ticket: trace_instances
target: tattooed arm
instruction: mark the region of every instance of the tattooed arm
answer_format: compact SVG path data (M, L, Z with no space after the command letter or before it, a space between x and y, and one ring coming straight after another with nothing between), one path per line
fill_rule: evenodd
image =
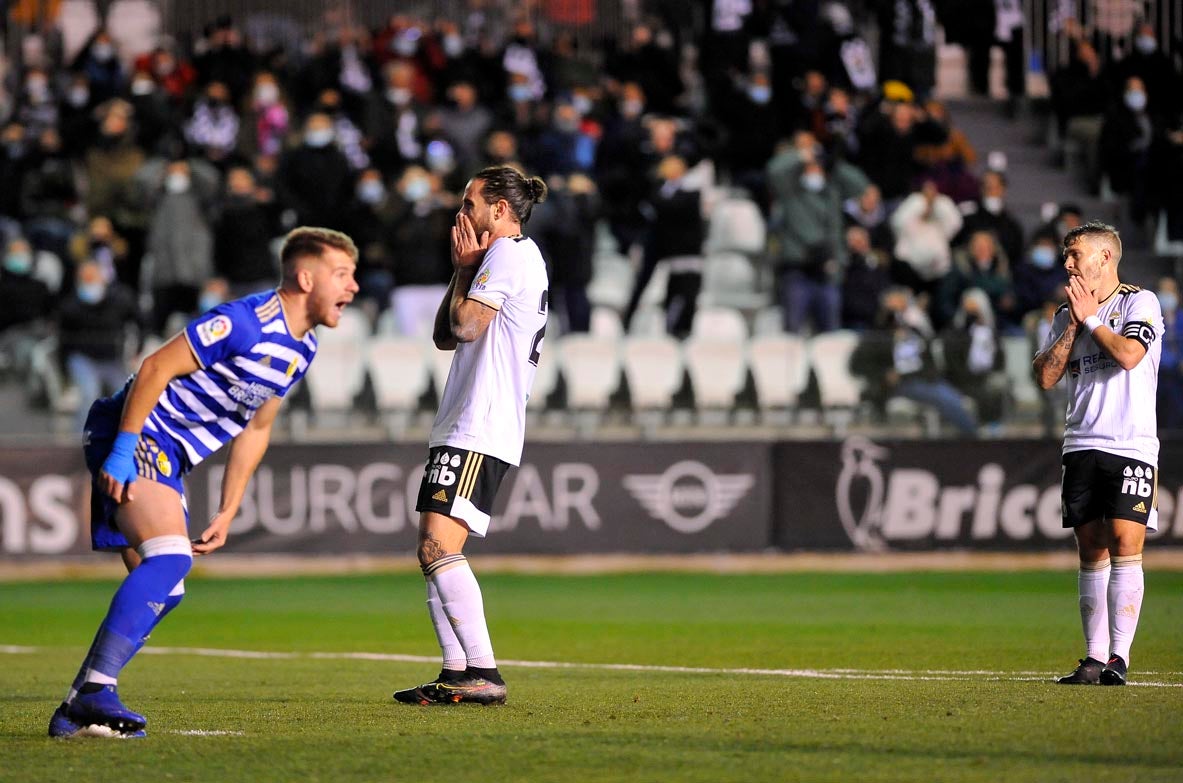
M1042 389L1047 390L1055 386L1064 375L1079 328L1078 324L1069 319L1062 334L1047 348L1035 356L1033 365L1037 382Z

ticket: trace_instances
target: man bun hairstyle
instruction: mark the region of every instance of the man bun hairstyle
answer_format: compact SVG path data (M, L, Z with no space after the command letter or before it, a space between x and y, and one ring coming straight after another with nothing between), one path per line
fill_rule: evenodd
M534 204L544 202L548 192L545 182L538 176L528 177L515 167L507 165L485 167L472 178L482 180L481 196L488 203L492 204L504 198L520 223L524 224L528 221Z
M336 249L347 253L356 264L359 255L358 249L350 237L341 232L321 227L300 226L291 230L285 237L280 252L281 265L286 274L297 259L309 256L319 258L325 253L326 249Z

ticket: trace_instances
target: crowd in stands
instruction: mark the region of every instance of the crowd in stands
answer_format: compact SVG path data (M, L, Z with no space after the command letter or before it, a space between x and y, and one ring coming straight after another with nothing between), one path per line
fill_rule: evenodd
M704 1L698 14L680 14L676 3L646 3L624 39L595 42L537 12L516 14L511 3L475 3L461 21L397 14L371 28L328 15L296 47L244 36L237 20L221 16L185 46L164 37L149 51L125 52L102 26L69 57L48 37L23 46L0 99L0 232L5 246L0 281L0 338L9 367L26 364L29 340L56 333L63 365L87 398L116 383L131 334L165 336L183 320L219 303L275 284L274 240L295 225L322 225L350 233L360 247L359 297L371 318L388 309L399 334L426 334L450 275L449 231L466 178L484 165L512 162L546 178L551 192L527 226L551 266L552 304L569 332L589 329L598 225L604 225L637 274L622 315L626 328L655 269L667 267L666 324L671 335L689 334L702 281L712 205L724 190L751 199L767 222L766 278L785 331L800 334L852 328L874 337L857 363L878 395L906 395L936 409L964 433L1003 416L996 380L1001 335L1037 334L1062 296L1061 238L1083 215L1065 203L1045 226L1026 233L1008 206L1005 158L974 149L946 106L933 98L937 23L972 42L973 86L984 90L981 52L1021 37L1007 2L733 3ZM1180 80L1171 62L1142 46L1104 71L1079 35L1072 63L1054 78L1055 111L1064 134L1096 137L1096 170L1142 214L1160 205L1180 169ZM859 30L878 22L877 57ZM980 12L993 33L982 39L969 11ZM944 365L932 362L932 342L942 338Z

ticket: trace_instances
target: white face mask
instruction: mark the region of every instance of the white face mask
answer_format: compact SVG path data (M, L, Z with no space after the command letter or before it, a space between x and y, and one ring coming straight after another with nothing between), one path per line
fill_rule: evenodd
M1175 312L1178 306L1178 298L1175 293L1167 291L1168 292L1158 292L1156 295L1159 301L1161 310L1165 313L1171 313Z
M416 202L426 197L430 193L431 187L430 182L422 176L408 181L404 186L403 193L405 198L409 201Z
M274 84L270 83L263 83L258 86L255 91L255 100L259 105L268 106L274 105L278 101L279 95L278 87Z
M322 148L327 146L333 141L334 135L332 129L317 129L306 131L304 139L307 145L316 148Z
M1134 42L1135 46L1140 53L1148 55L1154 52L1157 48L1157 41L1155 37L1151 35L1138 35Z
M131 83L131 93L136 96L144 96L152 93L154 89L154 82L149 79L137 79Z
M461 55L464 50L464 42L461 36L457 35L446 35L443 40L443 48L447 57L451 58L455 58Z
M1001 197L993 196L989 196L982 199L982 205L985 211L991 214L1000 214L1003 208L1003 200Z
M821 191L824 187L826 183L824 175L816 172L802 174L801 180L801 184L807 191L816 193Z
M410 103L412 96L411 90L404 88L389 88L385 94L388 101L397 106L405 106Z
M385 189L382 183L377 180L366 180L359 184L357 194L360 201L371 205L379 203L385 195Z
M170 193L176 194L185 192L189 189L190 183L190 176L179 173L171 173L166 176L164 185L166 190Z
M1128 90L1123 96L1125 105L1132 111L1136 112L1140 112L1145 109L1147 102L1147 98L1146 93L1138 90Z

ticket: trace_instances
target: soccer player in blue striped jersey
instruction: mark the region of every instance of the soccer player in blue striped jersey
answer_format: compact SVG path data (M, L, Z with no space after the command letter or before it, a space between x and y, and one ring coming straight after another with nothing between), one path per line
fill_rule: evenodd
M281 250L282 278L278 289L225 303L195 319L185 329L148 357L121 392L92 404L85 426L84 454L92 476L91 529L93 549L120 552L130 573L119 587L67 697L51 718L49 736L144 736L145 718L122 705L116 690L118 674L143 645L150 631L181 601L193 557L211 553L223 545L246 488L269 443L271 428L283 397L304 376L316 352L315 326L335 327L359 288L354 277L359 252L348 236L324 228L300 227L288 233ZM226 443L230 444L219 507L200 536L190 541L182 477Z

